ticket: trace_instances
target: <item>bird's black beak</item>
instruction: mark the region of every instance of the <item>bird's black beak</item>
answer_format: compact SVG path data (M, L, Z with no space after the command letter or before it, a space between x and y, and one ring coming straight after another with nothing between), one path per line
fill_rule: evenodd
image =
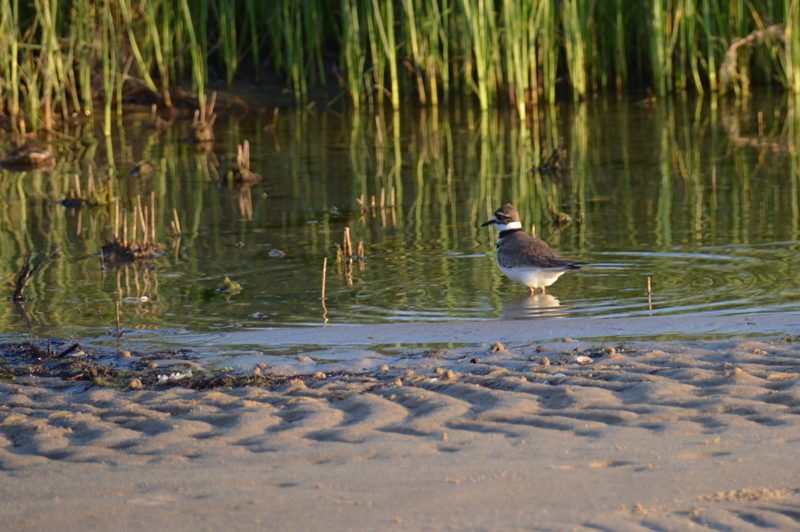
M483 227L497 223L496 219L492 219L488 221L487 221L480 225Z

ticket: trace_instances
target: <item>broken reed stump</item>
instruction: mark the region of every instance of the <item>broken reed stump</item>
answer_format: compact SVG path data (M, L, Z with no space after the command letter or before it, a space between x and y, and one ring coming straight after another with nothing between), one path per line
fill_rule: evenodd
M230 171L230 178L235 182L239 184L255 183L261 179L261 176L257 173L253 172L250 167L250 146L248 140L244 140L244 142L237 146L236 166Z
M343 254L346 260L352 260L353 251L352 246L350 235L350 228L345 226L343 236L343 244L342 246Z
M192 123L192 133L189 139L192 142L198 144L210 144L214 142L215 138L213 127L217 117L216 113L214 113L214 109L217 93L213 92L206 104L199 109L195 111Z
M30 254L26 256L16 278L14 289L11 299L16 302L25 301L24 292L28 285L33 275L38 271L51 259L55 256L60 249L60 246L48 254L37 261L32 262Z
M355 253L354 252L349 227L344 227L342 244L335 243L337 251L337 263L357 261L364 261L365 255L363 240L358 241Z
M133 211L132 225L128 223L128 213L124 210L120 211L119 203L116 204L113 240L101 247L101 257L103 261L113 264L123 264L130 263L136 260L148 260L157 258L164 253L163 247L155 241L156 232L155 221L154 196L151 192L150 205L142 205L141 196L137 196ZM141 230L141 237L138 235Z
M353 252L353 247L350 235L350 228L345 226L342 243L336 243L336 259L340 274L343 275L348 286L352 285L352 279L353 263L357 262L360 270L365 270L365 254L363 241L361 240L357 243L356 252Z

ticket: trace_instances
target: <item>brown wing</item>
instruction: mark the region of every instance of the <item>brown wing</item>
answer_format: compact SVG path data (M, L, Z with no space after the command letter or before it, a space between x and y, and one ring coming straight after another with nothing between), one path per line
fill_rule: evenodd
M504 258L504 266L509 267L531 266L542 268L554 268L577 269L582 262L564 258L558 257L546 242L519 231L507 236L501 246L509 246L518 249L520 253L507 254Z

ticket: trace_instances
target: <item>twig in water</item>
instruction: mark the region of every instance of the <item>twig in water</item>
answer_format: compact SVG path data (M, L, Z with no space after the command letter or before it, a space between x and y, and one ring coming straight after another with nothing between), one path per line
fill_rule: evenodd
M24 301L13 301L15 308L24 322L26 327L29 328L34 324L34 320L28 311L26 310Z
M150 224L150 238L152 243L155 243L156 237L155 212L155 203L154 192L151 192L150 199L150 218L149 216Z
M115 300L115 320L116 336L117 338L121 337L121 311L120 306L121 304L119 300Z
M326 287L326 281L327 261L327 257L325 257L323 261L322 274L322 275L321 298L323 302L323 306L324 306Z
M14 301L22 301L25 299L24 292L28 285L32 277L37 271L43 267L46 262L53 258L60 249L60 246L53 250L46 256L33 263L31 261L30 254L25 258L22 266L17 276L15 284L15 288L11 299Z
M648 307L651 313L653 309L652 304L652 297L651 282L651 278L649 275L647 278L647 287Z
M57 355L59 358L67 355L75 351L81 347L79 343L75 343ZM49 353L49 349L48 347L48 351Z
M328 323L327 314L327 309L325 301L326 297L326 283L327 261L327 257L324 257L322 271L322 276L321 299L322 313L323 323Z

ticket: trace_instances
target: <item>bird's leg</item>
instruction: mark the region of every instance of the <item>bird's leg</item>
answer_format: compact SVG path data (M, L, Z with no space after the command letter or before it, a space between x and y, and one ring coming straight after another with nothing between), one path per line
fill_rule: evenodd
M529 289L529 296L531 296L531 297L535 295L535 288L533 287L528 287Z

